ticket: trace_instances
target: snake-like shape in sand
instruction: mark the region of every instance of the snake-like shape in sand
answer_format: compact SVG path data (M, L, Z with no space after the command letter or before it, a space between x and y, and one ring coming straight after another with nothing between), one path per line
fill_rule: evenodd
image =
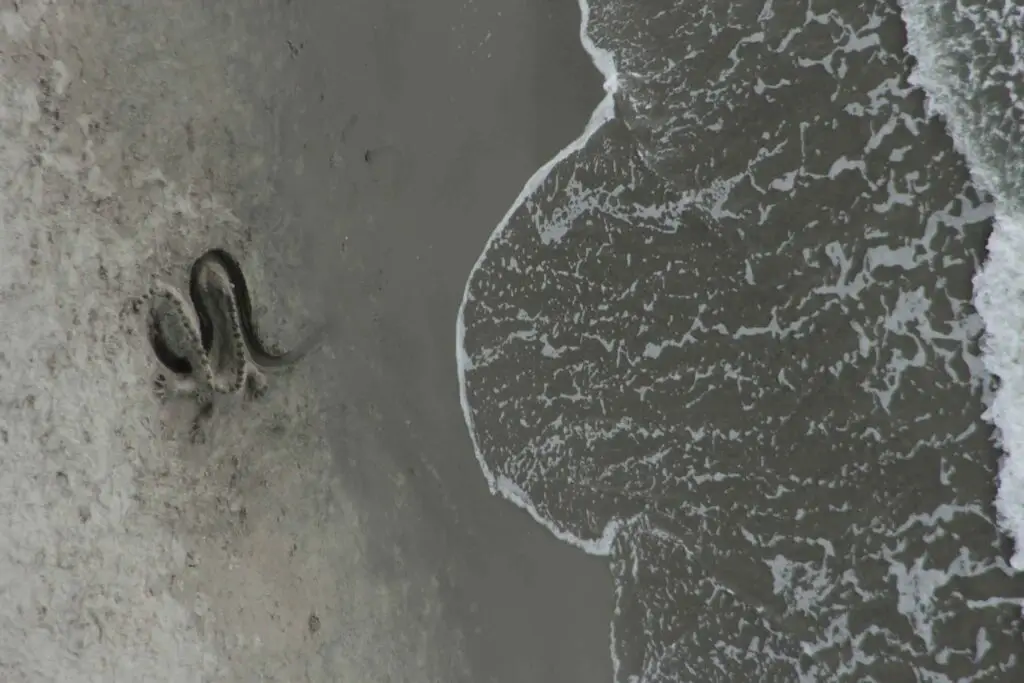
M154 282L145 297L149 302L148 332L151 345L158 359L172 373L173 378L163 374L157 377L156 386L160 395L187 394L197 398L203 413L209 413L215 393L228 394L237 393L247 386L255 397L264 394L268 385L263 370L292 366L323 342L327 328L323 325L292 350L284 351L266 345L258 334L253 318L251 296L240 265L227 251L214 247L194 261L190 274L189 296L194 314L190 312L189 303L178 289L159 281Z

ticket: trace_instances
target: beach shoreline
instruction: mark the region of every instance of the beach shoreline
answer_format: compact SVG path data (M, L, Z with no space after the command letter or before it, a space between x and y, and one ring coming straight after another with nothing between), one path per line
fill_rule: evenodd
M309 30L297 43L326 45L347 16L365 24L347 24L343 63L396 45L403 48L331 78L320 65L332 62L321 54L294 63L296 90L308 89L300 100L334 103L352 125L336 140L335 175L284 177L279 190L302 225L343 224L344 250L332 250L315 226L302 236L313 256L340 264L333 277L331 262L317 268L313 291L336 291L347 359L323 380L324 394L346 398L333 414L344 416L329 430L342 478L366 508L374 532L369 555L383 576L398 577L414 571L437 582L447 618L456 628L449 649L465 651L468 681L612 680L609 626L614 595L606 563L555 539L523 512L490 493L477 463L459 406L454 321L467 275L492 231L531 175L580 134L601 98L601 77L579 43L580 14L574 3L507 8L472 4L410 9L308 7L298 21ZM332 137L331 122L295 104L297 134L281 156L303 155L305 168L332 165L314 141ZM373 96L356 106L346 96L365 88ZM410 605L421 601L414 586L409 593ZM433 40L448 28L452 41Z
M0 622L9 637L0 647L0 665L11 681L78 680L126 675L145 680L320 680L463 681L611 680L608 626L613 595L607 565L557 541L520 511L491 495L474 457L458 402L453 323L468 269L526 178L579 133L600 97L600 78L579 44L579 14L574 3L503 8L474 3L408 8L368 3L223 3L214 8L189 0L173 4L27 2L4 15L5 74L6 310L26 322L7 330L5 403L16 407L5 423L0 511L21 525L0 538L0 565L19 590L0 601ZM274 378L265 402L227 399L218 405L208 431L192 442L190 406L158 403L150 385L156 366L128 304L154 275L182 287L190 260L214 244L239 254L253 290L261 329L287 344L323 315L338 318L340 334L296 372ZM52 408L40 412L33 386L47 386Z

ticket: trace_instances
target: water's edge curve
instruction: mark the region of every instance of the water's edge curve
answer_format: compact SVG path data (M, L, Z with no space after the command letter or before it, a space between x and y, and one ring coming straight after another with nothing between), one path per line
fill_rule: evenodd
M559 527L539 513L525 491L508 478L494 473L486 463L477 441L472 413L468 402L466 372L472 365L465 348L465 310L470 297L470 285L495 240L507 228L512 216L541 185L556 165L573 153L583 148L593 135L606 123L615 118L614 98L618 90L618 77L613 54L596 46L587 31L590 17L590 8L588 0L578 0L581 14L580 42L604 80L605 96L596 107L582 133L534 173L525 184L521 192L487 240L477 260L468 275L456 322L456 356L461 406L475 454L491 492L500 494L508 500L527 511L537 522L549 530L559 539L583 550L589 554L604 556L610 554L611 545L623 522L611 521L598 539L583 539Z

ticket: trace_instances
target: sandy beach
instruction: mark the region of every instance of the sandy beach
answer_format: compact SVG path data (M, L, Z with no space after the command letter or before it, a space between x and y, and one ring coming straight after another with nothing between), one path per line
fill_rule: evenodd
M1019 232L976 181L1012 145L986 135L992 120L1017 135L1016 119L988 97L997 76L1011 93L1020 62L1013 1L996 14L974 4L816 3L813 9L741 3L593 3L585 44L601 66L610 98L581 44L579 7L570 0L519 5L306 0L5 0L0 7L0 682L558 683L580 681L1021 681L1021 588L996 511L1017 510L1011 469L994 504L1001 452L989 420L1016 428L1016 385L993 381L1020 377L1016 315ZM235 253L251 286L260 333L289 348L322 321L333 324L327 342L297 366L269 373L266 395L221 392L201 423L196 399L166 396L147 327L153 281L184 290L193 261L213 246ZM987 312L974 307L978 272L988 256ZM1005 357L994 365L981 333L999 329Z
M454 367L454 321L465 278L487 237L531 173L581 130L601 94L598 77L579 45L576 4L533 2L515 8L478 2L404 6L367 2L81 2L40 0L0 5L2 84L0 168L4 202L2 288L0 355L3 442L0 452L0 678L13 683L48 681L465 681L498 683L611 680L608 623L613 595L607 565L557 541L520 511L489 494L472 452L460 409ZM159 402L152 389L155 362L129 304L154 276L181 285L191 259L214 244L237 252L252 282L262 329L288 343L314 318L337 318L340 332L307 365L276 378L262 401L225 399L197 442L188 435L193 406Z

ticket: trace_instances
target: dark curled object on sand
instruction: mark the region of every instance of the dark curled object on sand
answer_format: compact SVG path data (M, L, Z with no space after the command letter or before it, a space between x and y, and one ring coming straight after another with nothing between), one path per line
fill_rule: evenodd
M231 293L237 306L240 330L228 332L240 334L253 363L257 366L265 368L281 367L293 364L298 361L322 341L324 329L319 330L292 350L285 352L273 350L260 338L253 317L251 296L241 266L233 256L222 248L212 248L197 259L190 270L189 294L199 325L200 339L203 352L209 354L212 350L214 339L214 318L201 284L203 269L215 266L222 268L230 283ZM150 343L159 361L172 372L183 375L191 374L194 370L189 359L176 353L167 342L155 317L151 317L148 329Z

